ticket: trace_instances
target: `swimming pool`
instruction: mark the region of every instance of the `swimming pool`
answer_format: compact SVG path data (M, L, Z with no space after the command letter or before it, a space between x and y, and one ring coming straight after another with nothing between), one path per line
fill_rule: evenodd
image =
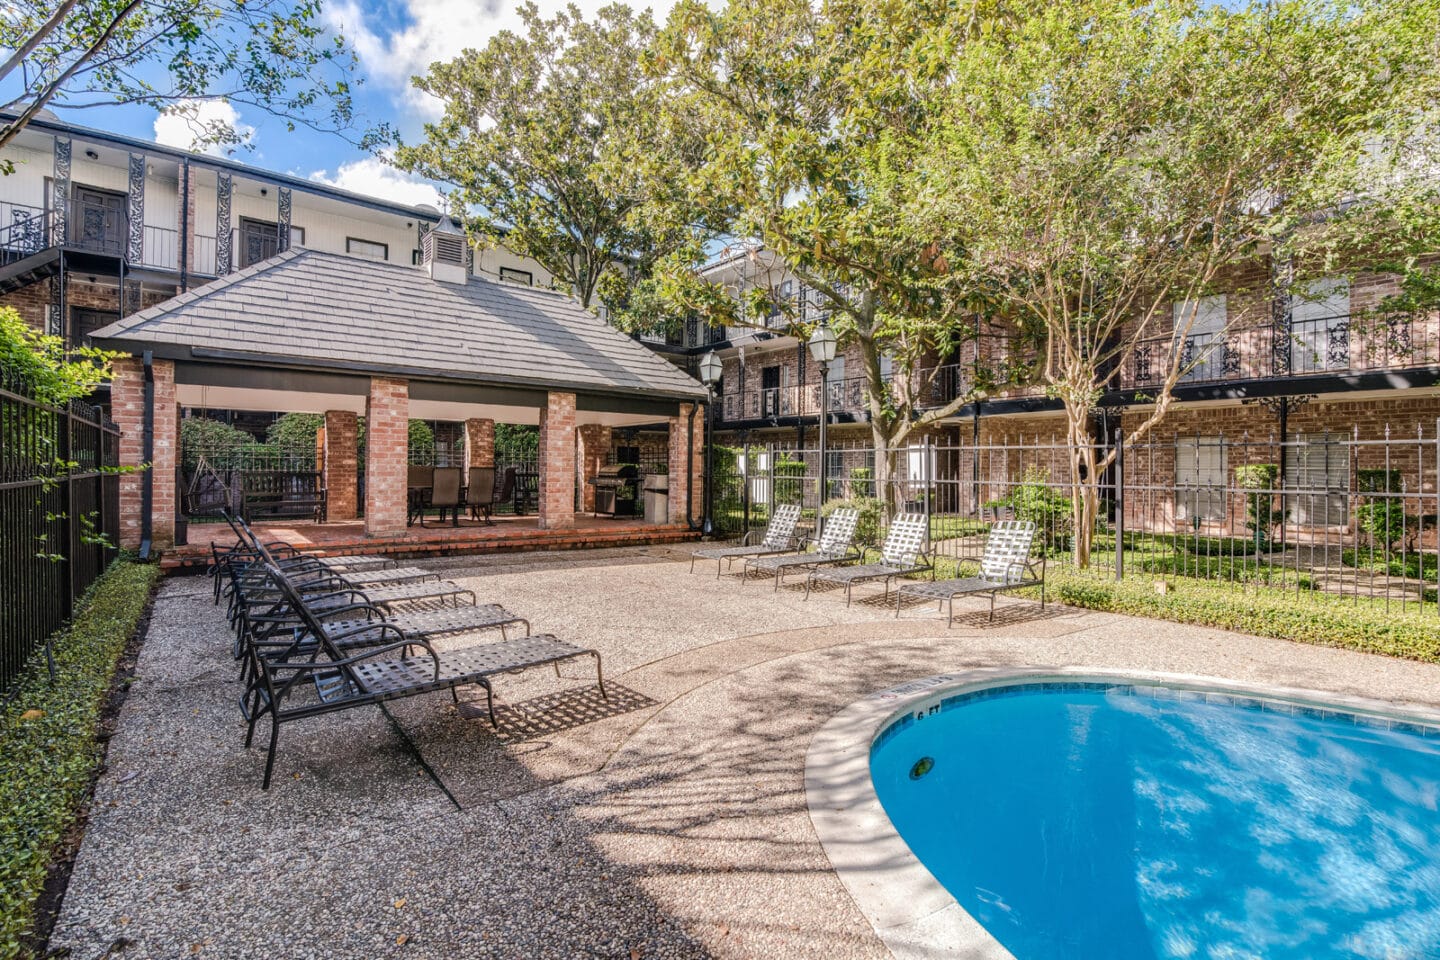
M934 694L881 725L868 754L874 791L898 834L949 895L1019 960L1113 958L1440 958L1440 728L1256 697L1122 681L1049 679Z

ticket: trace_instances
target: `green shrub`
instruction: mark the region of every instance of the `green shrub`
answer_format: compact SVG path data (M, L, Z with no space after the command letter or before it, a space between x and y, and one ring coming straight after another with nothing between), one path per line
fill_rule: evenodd
M774 486L774 502L778 505L803 503L804 481L807 471L807 463L785 455L776 459L773 466Z
M1393 600L1387 612L1383 600L1362 599L1315 591L1302 594L1265 588L1250 591L1230 585L1194 580L1170 581L1166 594L1157 594L1154 582L1137 576L1118 583L1062 567L1050 567L1048 579L1052 595L1073 606L1233 630L1262 636L1440 663L1440 638L1434 610L1413 605L1402 613Z
M114 563L81 600L72 624L55 636L53 646L57 675L50 680L43 655L32 659L18 682L15 698L0 715L0 861L0 958L25 957L37 900L60 844L75 823L102 754L96 739L98 722L118 659L138 625L150 593L159 576L159 567L121 560Z
M1275 464L1251 464L1239 466L1235 470L1237 484L1242 490L1251 491L1245 494L1246 522L1257 552L1264 552L1269 549L1271 528L1284 519L1284 510L1274 510L1274 491L1278 485L1279 467Z
M1033 466L1026 469L1021 481L1004 497L984 504L987 509L1010 509L1016 519L1034 522L1043 535L1047 549L1061 550L1068 549L1069 535L1073 520L1073 507L1071 499L1059 493L1052 485L1048 469Z
M853 508L859 512L856 529L855 542L862 547L874 547L879 545L881 525L885 515L884 503L880 499L869 497L853 497L829 500L821 508L821 517L828 517L838 509Z
M849 473L850 487L851 496L875 497L874 470L869 467L860 466L851 468Z

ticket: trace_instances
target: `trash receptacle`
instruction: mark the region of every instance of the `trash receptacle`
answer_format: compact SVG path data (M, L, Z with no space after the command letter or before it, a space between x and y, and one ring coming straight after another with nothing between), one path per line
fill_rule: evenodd
M647 524L667 524L669 520L668 497L668 475L650 475L646 477L644 491L644 519Z

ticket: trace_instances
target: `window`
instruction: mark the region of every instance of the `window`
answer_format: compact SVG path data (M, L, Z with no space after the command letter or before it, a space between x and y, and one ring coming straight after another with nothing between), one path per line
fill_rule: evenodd
M388 244L351 237L346 238L346 253L366 259L381 262L388 261Z
M1226 513L1226 459L1224 447L1219 437L1197 437L1178 439L1176 446L1175 480L1176 484L1176 520L1224 520Z
M1349 341L1348 318L1350 311L1350 298L1348 284L1343 278L1324 278L1301 286L1291 298L1291 372L1307 373L1349 368Z
M1283 483L1287 518L1296 524L1319 527L1344 525L1348 519L1349 450L1341 437L1327 434L1311 435L1299 434L1287 448Z
M529 286L533 286L534 284L532 272L508 267L499 267L499 275L501 280L523 284Z
M1223 369L1224 333L1227 322L1227 305L1224 294L1173 303L1174 337L1174 348L1180 355L1181 382L1220 379Z
M846 381L845 356L837 355L834 361L830 363L828 382L829 386L829 409L833 411L846 409L848 392Z

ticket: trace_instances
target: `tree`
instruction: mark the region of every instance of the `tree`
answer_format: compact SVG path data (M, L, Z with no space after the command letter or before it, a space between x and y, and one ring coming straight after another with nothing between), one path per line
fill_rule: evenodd
M1340 249L1361 250L1393 232L1397 195L1380 186L1418 179L1394 176L1411 148L1433 137L1415 91L1434 90L1433 0L1350 5L1313 0L1281 0L1231 9L1178 0L1075 0L997 18L953 48L944 114L916 177L908 218L915 233L940 232L976 285L994 292L994 314L1009 323L1016 352L1034 352L1039 382L1063 402L1071 450L1076 562L1086 566L1098 504L1097 478L1116 456L1098 449L1091 429L1098 404L1138 345L1148 342L1155 370L1148 410L1123 439L1137 443L1161 422L1174 402L1173 388L1200 357L1185 348L1202 296L1219 291L1224 270L1253 257L1296 265L1296 282L1309 267L1332 266ZM1283 295L1290 278L1282 275L1273 294Z
M973 327L974 309L983 292L952 266L932 224L918 230L902 216L918 183L911 172L928 145L947 83L945 62L951 48L943 6L844 0L812 4L804 0L733 0L718 12L695 0L677 5L649 57L649 69L672 80L670 110L693 125L709 150L688 181L692 199L714 221L727 220L730 234L758 242L780 258L788 271L817 293L843 344L857 344L863 359L879 490L890 492L896 451L914 432L952 415L973 396L964 390L939 407L921 409ZM700 262L682 258L694 248L666 259L659 278L675 313L700 315L713 324L760 325L776 308L791 317L791 333L806 338L815 321L768 289L755 289L743 305L699 275Z
M425 127L425 142L397 148L397 166L455 186L457 207L469 212L468 232L484 244L503 244L515 253L535 259L589 308L603 291L608 302L623 302L632 277L647 275L653 261L690 238L682 225L653 226L635 216L643 201L675 180L665 173L694 151L661 112L662 84L642 72L639 57L656 32L652 17L616 3L603 8L587 23L574 5L547 21L529 1L519 8L525 32L502 31L481 50L468 50L453 61L435 64L414 85L445 102L444 118Z
M6 145L43 109L52 104L73 109L116 104L138 104L193 112L198 101L221 100L257 106L286 119L293 130L297 124L339 133L350 132L356 121L351 91L354 56L341 37L329 34L319 23L319 0L88 0L21 0L0 17L0 45L10 54L0 66L0 80L21 91L3 108L16 116L0 128L0 148ZM199 143L235 144L241 141L235 130L226 124L194 122ZM383 130L357 137L365 147L377 142Z

